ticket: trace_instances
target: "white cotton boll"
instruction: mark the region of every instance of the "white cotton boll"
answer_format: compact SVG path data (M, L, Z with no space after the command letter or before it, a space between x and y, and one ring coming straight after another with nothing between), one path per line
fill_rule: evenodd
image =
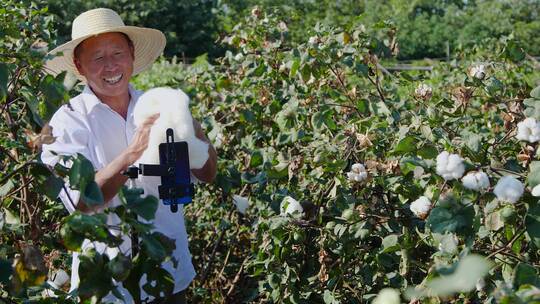
M485 68L486 69L485 65L477 65L470 68L469 73L470 76L476 78L480 80L482 80L485 78L486 74Z
M540 195L540 184L537 185L532 189L531 194L536 197L539 197Z
M347 176L350 182L360 182L366 179L368 175L368 174L363 164L357 163L356 163L351 166L351 171L347 172Z
M426 100L430 99L432 96L433 92L432 88L429 85L422 83L415 89L415 94L420 98Z
M190 164L190 169L198 169L204 166L209 156L208 149L208 144L196 137L191 114L189 108L189 97L182 91L169 88L156 88L148 91L141 96L137 102L134 111L134 122L136 126L142 125L143 120L159 112L160 116L155 122L151 129L149 143L148 147L140 158L137 163L152 164L159 164L159 144L166 142L166 130L171 127L174 132L174 142L185 141L188 143L188 148Z
M63 269L59 269L52 275L51 275L50 279L48 282L51 286L57 289L61 288L68 282L70 278L68 274Z
M249 206L249 200L245 197L237 195L233 195L233 202L241 214L245 214L247 209Z
M494 193L500 201L503 201L512 203L516 203L520 198L523 194L524 190L524 185L520 181L515 178L511 176L503 176L498 182L494 189Z
M418 217L422 219L425 219L431 209L431 202L427 197L423 196L411 203L410 210Z
M463 176L465 169L462 158L456 154L451 154L446 151L444 151L437 156L437 163L436 170L439 175L442 176L445 180L449 180L461 178Z
M465 175L462 179L463 186L468 189L476 191L483 191L487 189L490 185L489 178L485 172L481 171L476 171L478 172L470 172Z
M299 213L303 213L303 209L301 205L298 201L293 198L289 196L286 196L281 203L280 207L281 213L281 215L289 214L293 214L297 212Z
M399 292L394 289L390 288L385 288L380 291L376 297L373 302L373 304L400 304L401 302L400 296Z
M536 142L540 140L540 122L537 122L535 118L527 118L521 122L517 123L517 131L516 138L520 140L527 141L531 143Z

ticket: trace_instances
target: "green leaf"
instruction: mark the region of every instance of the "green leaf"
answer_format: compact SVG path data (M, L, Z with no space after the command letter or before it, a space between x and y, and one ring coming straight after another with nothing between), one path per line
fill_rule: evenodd
M10 178L6 183L1 186L0 187L0 197L4 197L5 196L13 189L15 185L13 181Z
M471 227L474 216L474 211L471 206L467 207L459 206L455 204L450 204L444 207L438 206L432 209L426 221L426 223L433 232L442 234L460 231L468 231L468 229L462 229L464 228Z
M294 78L297 73L300 66L300 61L299 59L295 59L294 61L293 59L291 66L289 74L289 78Z
M264 160L263 155L259 150L256 150L251 153L250 162L250 167L254 168L260 165L262 165Z
M107 268L111 274L113 278L117 281L124 281L129 275L132 267L133 267L131 259L123 254L119 253L116 257L109 261Z
M338 303L333 294L330 290L325 290L323 298L325 304L331 304Z
M127 207L139 216L146 220L151 220L155 218L155 214L158 208L159 200L153 196L147 196L144 198L140 198L133 200L127 202Z
M417 155L423 158L424 159L433 159L438 155L438 151L436 147L434 145L430 144L425 144L417 151Z
M474 153L479 153L481 149L482 146L481 145L482 138L480 135L470 132L467 135L466 144L469 149Z
M540 277L538 276L537 269L529 264L523 263L519 263L515 268L513 274L513 282L514 288L518 289L522 285L528 285L526 284L534 285L540 288Z
M10 280L10 277L13 271L11 264L13 264L8 261L3 259L0 259L0 283L5 286L7 286Z
M525 53L522 49L515 41L511 40L507 42L507 43L504 54L506 58L514 62L520 62L525 59L526 54Z
M146 251L149 257L150 258L155 261L160 262L164 260L167 257L165 249L155 236L146 234L144 234L141 238L143 247Z
M92 180L85 184L83 189L81 193L81 198L84 203L89 206L99 206L104 204L104 198L101 190L95 181Z
M106 264L108 257L104 254L97 253L95 249L91 249L79 256L80 261L79 268L79 273L80 273L85 275L80 276L80 281L78 291L79 296L83 299L87 299L93 296L97 297L99 299L103 297L110 292L110 291L114 286L112 280L112 278L106 268Z
M147 276L147 283L143 286L143 290L149 294L158 298L162 292L166 295L171 295L173 291L174 285L174 280L171 274L164 269L159 267L156 267L145 272Z
M527 233L536 247L540 250L540 202L535 203L530 205L525 220L525 225Z
M63 187L64 183L62 179L55 176L51 174L44 182L42 187L44 191L44 193L49 199L54 200L58 197L59 194Z
M73 163L69 172L70 187L77 190L82 190L87 183L94 180L94 168L91 162L87 159L81 154L77 154L77 156L73 159Z
M367 77L369 73L369 69L367 65L366 64L358 63L357 63L354 68L355 73L362 76Z
M532 90L531 89L530 96L533 98L540 100L540 86L537 86L537 87Z
M398 241L399 241L399 236L396 234L386 236L382 241L382 244L383 248L382 252L385 253L393 252L399 250L400 248Z
M46 75L41 81L39 85L39 90L44 94L44 99L41 105L41 110L38 114L46 120L49 120L52 116L56 110L62 103L64 101L68 99L68 96L63 84L63 80L65 76L65 72L54 77L51 75Z
M8 66L4 63L0 63L0 100L2 100L6 97L8 93L8 89L9 73Z
M407 136L399 142L396 146L394 150L395 153L402 154L416 151L416 144L417 140L416 137L412 136Z
M532 161L529 166L529 173L527 177L527 184L531 187L533 187L539 184L540 184L540 161Z
M325 119L324 114L322 111L319 111L312 115L311 120L312 127L316 130L319 131L324 128L324 123Z

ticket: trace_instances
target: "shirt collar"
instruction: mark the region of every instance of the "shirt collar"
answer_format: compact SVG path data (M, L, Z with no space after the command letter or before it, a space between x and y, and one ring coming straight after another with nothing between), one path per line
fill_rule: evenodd
M108 106L102 102L95 94L89 86L90 85L86 84L81 94L87 107L88 113L90 113L97 105L101 105ZM129 103L128 108L132 105L133 101L137 99L139 92L135 90L131 84L128 84L128 88L130 95L130 99Z

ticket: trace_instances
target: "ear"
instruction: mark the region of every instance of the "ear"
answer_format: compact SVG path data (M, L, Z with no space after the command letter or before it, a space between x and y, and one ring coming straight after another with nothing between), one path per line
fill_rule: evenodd
M79 59L75 57L73 57L73 62L79 73L80 74L84 76L83 69L82 70L82 65Z

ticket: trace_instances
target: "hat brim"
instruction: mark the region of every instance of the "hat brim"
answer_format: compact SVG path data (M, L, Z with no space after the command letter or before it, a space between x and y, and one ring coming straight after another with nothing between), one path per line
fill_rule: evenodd
M106 33L117 32L127 34L133 43L134 49L133 75L136 75L150 67L155 60L162 54L166 44L166 39L164 35L161 31L154 29L130 26L121 26L113 28L77 38L57 47L48 53L54 57L46 61L44 67L46 72L53 75L56 75L64 71L72 73L81 81L86 82L85 77L79 73L73 61L73 54L76 47L83 41L91 37Z

